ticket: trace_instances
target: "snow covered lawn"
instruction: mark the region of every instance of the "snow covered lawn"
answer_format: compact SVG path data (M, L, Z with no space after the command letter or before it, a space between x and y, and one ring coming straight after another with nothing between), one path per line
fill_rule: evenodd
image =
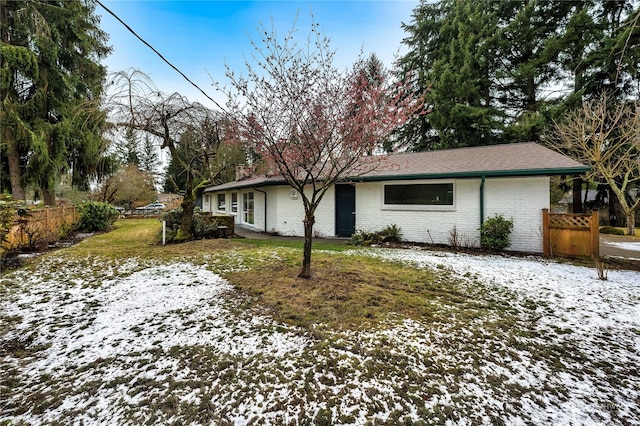
M402 262L409 267L433 269L458 281L460 294L474 298L479 305L499 306L494 315L479 315L471 309L437 322L391 316L377 329L358 332L323 330L312 333L277 324L264 313L245 308L246 299L220 277L215 255L201 265L179 260L169 264L135 258L120 262L97 258L74 261L56 253L36 260L37 266L2 275L0 287L0 424L235 424L450 424L579 425L600 424L640 425L640 272L609 271L609 281L598 281L595 270L533 258L527 259L496 256L477 256L417 250L370 249L334 254L338 256L372 256L386 262Z

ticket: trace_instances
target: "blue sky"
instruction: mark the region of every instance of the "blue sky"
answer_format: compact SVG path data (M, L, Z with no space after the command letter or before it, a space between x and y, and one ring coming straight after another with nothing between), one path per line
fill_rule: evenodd
M224 67L225 61L237 72L244 72L244 56L249 57L252 51L249 39L259 40L256 29L261 23L270 28L272 18L279 33L288 31L298 15L297 27L301 43L308 34L312 11L315 21L331 40L331 48L336 51L336 66L341 69L349 68L362 49L366 57L373 52L391 69L395 54L404 52L401 42L406 35L401 28L401 22L411 22L412 11L418 4L418 0L358 1L226 1L202 0L198 1L154 0L102 0L105 5L212 97L223 102L213 89L211 76L221 82L225 82ZM98 5L95 12L102 17L100 27L110 35L109 43L114 51L104 62L111 73L133 67L149 74L160 90L166 92L178 92L213 108L213 104L138 40L124 27Z

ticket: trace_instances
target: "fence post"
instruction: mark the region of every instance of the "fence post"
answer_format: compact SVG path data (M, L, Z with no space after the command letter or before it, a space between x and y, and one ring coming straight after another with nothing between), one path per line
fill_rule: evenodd
M543 254L546 256L550 256L551 252L550 247L550 233L549 214L549 210L546 208L542 209L543 219Z
M592 258L599 259L599 210L593 210L591 218L590 229L591 250Z

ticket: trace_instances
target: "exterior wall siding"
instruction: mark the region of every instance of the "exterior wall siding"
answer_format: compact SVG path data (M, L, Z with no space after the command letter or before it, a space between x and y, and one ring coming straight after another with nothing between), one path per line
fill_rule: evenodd
M427 210L417 210L385 209L383 205L383 187L385 182L358 184L356 188L356 228L365 231L379 231L389 225L395 224L401 228L403 239L408 241L439 244L448 244L449 235L454 226L460 236L468 241L469 245L479 246L479 234L478 230L480 221L479 206L479 190L480 180L462 180L452 181L445 182L454 182L454 209L443 209L431 208ZM417 181L414 183L425 183L434 181ZM406 184L410 181L402 181Z
M455 226L461 244L479 247L480 209L480 179L454 180L455 208L451 210L442 209L416 210L384 209L382 197L384 183L380 182L358 184L356 191L356 228L365 231L378 231L389 225L395 224L401 228L403 239L410 241L448 245L451 232ZM549 207L549 177L533 177L529 178L495 178L485 179L484 220L497 214L502 214L508 219L513 217L514 227L511 237L511 250L530 252L542 252L542 217L541 210Z
M269 194L269 206L274 205L275 211L270 211L269 215L272 220L269 220L269 231L288 236L304 236L304 230L303 222L304 216L304 205L300 194L292 195L292 188L285 186L276 187L274 192ZM330 188L325 195L317 209L315 214L316 222L314 226L314 232L317 237L330 237L335 235L335 193L333 188Z
M441 208L433 207L426 209L415 208L407 209L383 206L383 187L386 182L365 182L356 184L356 228L365 231L378 231L393 223L401 228L403 239L408 241L448 245L451 232L455 226L460 244L479 247L480 209L480 195L481 179L406 181L398 181L404 184L444 182L454 184L454 206ZM542 208L549 208L549 177L510 178L487 178L484 185L484 220L497 214L513 219L514 227L511 237L511 251L542 252ZM238 209L235 224L259 231L266 231L288 236L303 236L304 207L300 194L294 195L290 187L282 185L261 188L267 195L266 228L265 223L264 194L254 189L241 189L233 192L238 192ZM332 187L325 195L316 212L315 237L331 237L335 235L335 191ZM243 223L242 193L254 192L255 217L253 226ZM217 193L211 193L209 211L231 214L231 191L226 191L225 211L217 210Z
M513 218L514 227L511 236L511 250L527 252L543 252L543 237L542 208L549 208L550 202L549 177L533 177L531 178L504 178L487 180L486 184L485 219L501 213L507 219Z

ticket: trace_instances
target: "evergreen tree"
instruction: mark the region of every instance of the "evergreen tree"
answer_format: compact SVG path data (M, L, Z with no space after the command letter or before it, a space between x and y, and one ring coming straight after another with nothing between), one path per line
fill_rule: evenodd
M619 98L623 98L633 87L630 77L635 74L637 83L637 63L625 66L621 62L623 34L628 27L624 25L629 18L635 15L632 8L633 4L638 4L633 0L599 1L593 9L596 36L599 41L589 53L589 62L592 66L588 78L585 94L590 98L600 97L603 93L614 93ZM638 43L638 33L637 28L630 36L636 47Z
M489 2L478 2L470 0L444 0L434 3L423 1L414 11L412 23L403 25L409 36L403 41L410 49L399 61L399 74L414 72L414 92L424 96L428 108L421 114L417 114L402 130L400 137L413 144L415 150L482 144L539 140L544 128L567 111L579 107L584 100L600 97L604 90L621 98L636 94L639 86L638 61L640 54L640 8L635 0L561 2L545 0L501 0Z
M157 147L149 136L145 135L144 141L141 147L140 152L138 156L139 160L139 168L143 171L153 176L155 181L159 180L158 179L159 173L158 168L160 164Z
M94 4L88 0L43 1L39 0L0 0L0 45L2 60L0 68L0 98L3 104L0 117L2 155L6 156L11 192L16 199L25 199L24 185L33 184L42 190L46 204L55 204L54 188L61 173L68 169L72 171L73 184L86 188L89 178L100 170L102 156L106 150L101 133L106 115L98 108L106 70L98 61L110 51L105 44L107 35L98 28L98 17L94 15Z
M417 114L402 132L401 137L413 138L414 150L487 144L499 142L502 131L502 113L496 106L495 96L496 42L495 37L498 22L495 10L497 3L466 0L445 0L437 3L422 2L414 13L414 23L403 26L410 36L404 41L411 49L399 62L401 74L413 73L417 76L414 85L416 92L424 95L428 114Z
M544 127L549 120L549 91L562 79L562 69L557 58L562 51L566 49L567 40L563 34L576 5L574 2L559 2L544 0L530 0L525 2L521 1L510 1L502 2L499 12L498 53L501 59L496 78L501 106L508 118L506 124L505 141L512 142L539 141Z
M123 140L116 145L116 154L121 164L126 165L131 165L140 166L139 147L139 141L137 133L134 129L126 128Z

